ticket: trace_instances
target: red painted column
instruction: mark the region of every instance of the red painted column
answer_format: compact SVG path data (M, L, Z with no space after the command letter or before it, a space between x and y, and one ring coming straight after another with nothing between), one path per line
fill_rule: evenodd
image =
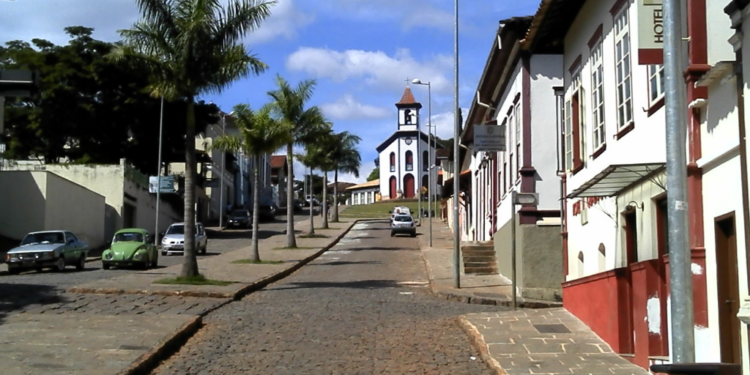
M702 190L702 171L697 165L697 160L701 158L701 126L699 114L692 109L688 109L688 161L687 180L691 258L693 264L698 266L701 271L693 274L694 317L696 326L708 327L706 272ZM707 62L706 0L692 0L687 2L688 32L690 36L689 50L688 51L690 64L685 73L685 77L687 85L687 98L688 104L699 98L707 98L707 90L703 88L696 88L694 84L710 67Z

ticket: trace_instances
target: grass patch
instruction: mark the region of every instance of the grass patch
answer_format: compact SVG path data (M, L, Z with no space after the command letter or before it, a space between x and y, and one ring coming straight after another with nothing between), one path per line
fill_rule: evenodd
M265 260L255 261L248 259L239 259L241 260L236 260L231 262L231 263L236 264L280 264L285 262L279 261L271 261Z
M224 286L229 285L235 282L216 280L206 279L204 275L200 274L199 275L190 277L181 277L160 279L153 282L159 284L170 284L193 285L215 285Z
M396 206L408 206L413 216L417 218L419 205L416 199L404 199L402 200L393 200L383 201L365 205L358 205L348 206L339 213L340 218L352 218L375 219L390 219L390 212ZM439 202L433 202L433 209L437 216L439 213ZM422 201L422 207L426 209L428 206L427 201Z
M277 247L272 250L304 250L317 249L314 247Z
M300 235L299 238L327 238L330 237L325 235L319 234L306 234L304 235Z

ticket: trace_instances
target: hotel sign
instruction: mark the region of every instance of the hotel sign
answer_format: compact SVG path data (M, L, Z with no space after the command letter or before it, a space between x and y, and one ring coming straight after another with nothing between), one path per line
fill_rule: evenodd
M663 0L637 0L638 48L638 65L663 64L664 24Z
M473 149L478 152L485 151L506 151L506 139L505 135L506 125L499 126L495 125L473 125L474 130Z

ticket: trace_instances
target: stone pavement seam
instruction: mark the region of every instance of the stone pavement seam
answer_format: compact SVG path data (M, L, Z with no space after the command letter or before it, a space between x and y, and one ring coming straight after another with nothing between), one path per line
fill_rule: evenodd
M181 326L175 331L174 335L166 339L142 355L127 368L119 372L118 375L147 375L163 360L167 358L177 351L185 343L203 326L202 319L208 312L195 317ZM225 303L220 304L222 307Z
M468 321L464 316L460 316L458 323L460 326L469 337L473 347L479 352L482 359L486 364L494 373L496 375L508 375L508 374L497 361L497 360L490 355L487 345L482 334L477 330L475 326Z
M234 300L238 300L247 295L287 276L330 249L338 243L360 220L354 220L347 229L316 253L301 260L291 267L253 283L234 293L232 299L218 304L204 311L178 329L173 336L165 340L157 346L145 353L127 368L117 375L147 375L163 361L179 350L194 334L198 332L203 325L202 318L211 312L230 303Z

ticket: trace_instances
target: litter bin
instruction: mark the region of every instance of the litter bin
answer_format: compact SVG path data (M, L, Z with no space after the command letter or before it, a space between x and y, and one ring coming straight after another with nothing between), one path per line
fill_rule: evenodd
M742 368L741 364L717 363L688 363L686 364L663 364L650 366L651 372L655 373L659 373L679 375L742 375Z

